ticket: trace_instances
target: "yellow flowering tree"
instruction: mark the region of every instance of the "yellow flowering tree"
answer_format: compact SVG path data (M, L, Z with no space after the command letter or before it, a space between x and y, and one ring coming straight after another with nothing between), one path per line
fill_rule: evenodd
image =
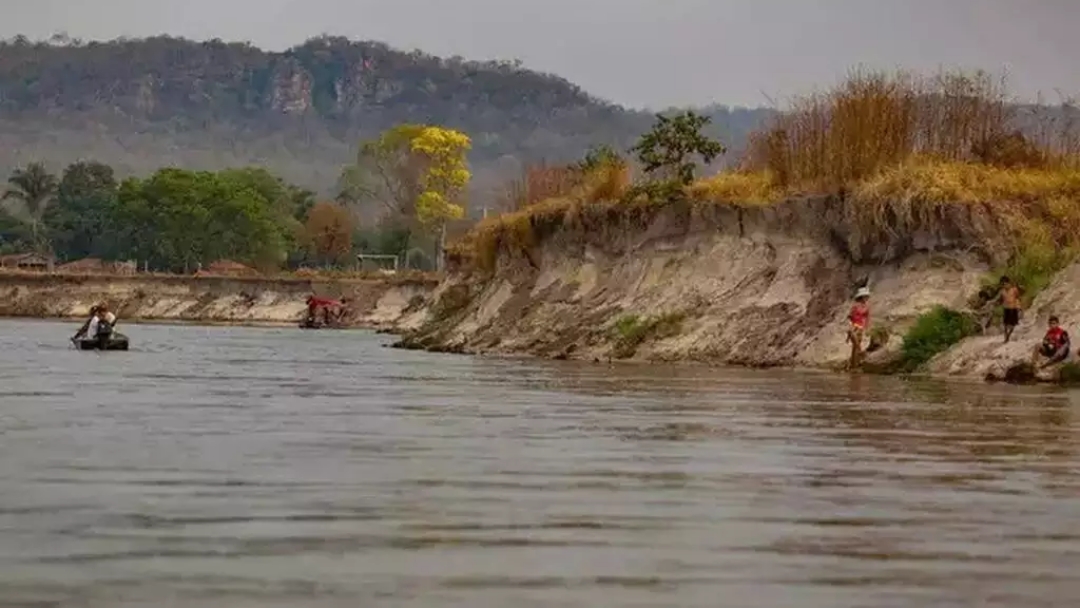
M368 202L381 203L389 214L385 218L390 224L404 229L403 247L407 250L413 234L418 231L436 238L436 261L440 266L447 222L464 216L462 198L472 177L465 160L472 143L468 136L456 130L432 125L402 124L385 131L377 138L363 143L355 165L344 169L340 183L339 201L345 204L361 206Z
M411 141L411 151L424 160L424 169L421 175L421 191L416 200L416 212L418 221L427 228L437 230L439 235L436 259L440 270L442 265L442 254L445 243L447 221L463 218L465 208L459 203L472 175L467 167L466 154L472 146L468 136L456 130L433 126L425 126Z

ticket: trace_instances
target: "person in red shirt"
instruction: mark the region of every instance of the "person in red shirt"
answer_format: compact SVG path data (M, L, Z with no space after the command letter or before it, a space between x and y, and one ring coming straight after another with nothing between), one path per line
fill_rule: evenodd
M1038 367L1043 368L1062 362L1069 356L1071 344L1070 338L1066 330L1061 327L1057 316L1050 316L1048 323L1048 329L1041 343L1034 351L1032 363ZM1047 359L1042 365L1038 365L1039 359Z
M855 303L848 314L849 326L847 338L852 347L849 363L851 369L857 368L861 363L863 352L863 341L869 326L870 318L870 311L869 304L870 292L867 287L862 287L856 292Z
M321 308L323 312L323 317L322 324L330 324L330 310L335 307L340 305L337 301L312 295L305 300L308 308L305 324L309 327L315 327L321 325L318 320L318 313Z

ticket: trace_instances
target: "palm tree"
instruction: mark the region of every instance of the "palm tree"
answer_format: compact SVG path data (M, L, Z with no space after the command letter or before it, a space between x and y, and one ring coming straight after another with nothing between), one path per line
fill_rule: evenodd
M30 218L31 231L35 246L41 249L42 245L39 228L45 209L56 193L58 186L57 178L46 170L43 164L38 162L28 164L25 168L16 169L8 180L9 187L0 200L14 199L21 202Z

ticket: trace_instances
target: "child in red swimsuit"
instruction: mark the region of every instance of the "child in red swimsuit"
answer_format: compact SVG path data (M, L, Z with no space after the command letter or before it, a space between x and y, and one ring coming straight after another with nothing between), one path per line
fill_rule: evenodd
M870 321L870 314L869 301L870 293L868 287L863 287L856 292L855 302L850 311L848 317L849 322L848 339L852 346L851 355L849 362L849 368L854 369L860 365L863 353L863 340Z

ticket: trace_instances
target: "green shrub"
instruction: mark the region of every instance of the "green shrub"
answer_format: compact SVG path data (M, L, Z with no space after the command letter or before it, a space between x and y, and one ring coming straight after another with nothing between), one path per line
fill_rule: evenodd
M873 352L885 346L889 341L891 333L888 327L881 325L876 325L871 328L869 336L869 344L867 348L867 352Z
M972 315L960 312L942 306L938 306L920 316L905 335L901 352L900 367L902 371L912 372L938 354L964 339L977 333L979 325Z
M611 329L611 336L614 341L613 354L614 358L623 359L631 357L635 354L638 347L648 339L661 339L677 335L681 330L681 325L685 315L681 313L668 313L654 317L640 317L636 315L625 315L616 320Z
M1015 255L1006 267L984 279L983 284L984 291L993 291L997 289L1001 276L1008 276L1022 291L1022 302L1026 309L1038 294L1049 286L1055 275L1076 258L1076 250L1062 249L1048 244L1036 243L1026 247ZM995 322L1001 318L1000 306L997 306L993 315Z

